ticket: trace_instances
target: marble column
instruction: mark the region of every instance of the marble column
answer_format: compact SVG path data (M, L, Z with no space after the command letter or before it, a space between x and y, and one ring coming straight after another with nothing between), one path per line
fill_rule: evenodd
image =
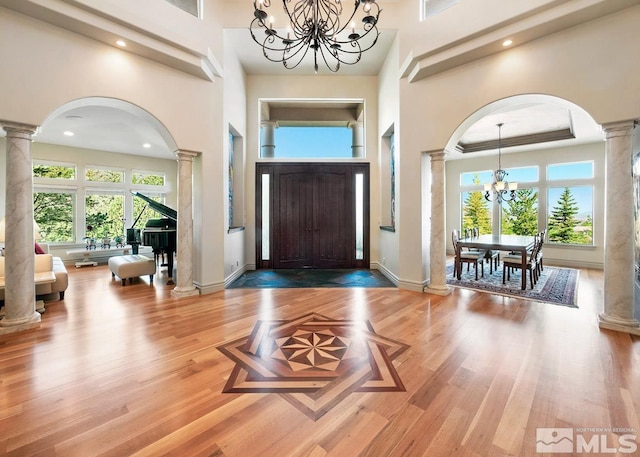
M176 151L178 158L178 201L177 242L177 286L171 291L172 296L181 297L195 295L200 293L193 284L193 195L192 191L193 181L192 173L193 165L193 159L199 154L196 152L181 150Z
M5 221L5 312L0 324L0 334L10 333L39 327L41 318L36 310L34 274L35 270L33 213L33 188L31 146L32 136L36 130L36 126L15 123L7 121L0 121L0 125L6 132L6 198Z
M277 127L277 123L273 121L262 121L261 124L261 158L275 158L275 128Z
M640 335L640 322L634 318L634 212L632 169L632 131L634 127L634 121L604 124L603 129L606 135L606 187L604 285L604 310L599 316L599 327L636 334Z
M446 227L445 218L446 214L445 205L445 163L446 151L431 151L427 153L431 156L431 211L430 228L431 234L430 257L430 277L429 284L425 289L426 292L440 295L446 295L450 293L451 289L446 283Z
M364 133L363 122L350 122L349 127L352 131L352 157L356 158L360 158L364 157L364 147L363 143Z

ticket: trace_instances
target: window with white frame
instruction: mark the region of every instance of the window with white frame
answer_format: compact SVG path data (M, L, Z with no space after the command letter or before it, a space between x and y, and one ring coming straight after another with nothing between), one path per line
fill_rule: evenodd
M124 183L124 171L119 169L115 169L98 167L87 167L85 170L85 181L97 182L120 183Z
M124 236L124 193L95 190L87 190L85 197L85 238L90 238L101 239L106 238L113 239Z
M352 143L353 130L346 126L326 126L308 125L306 126L278 126L274 132L274 140L275 146L274 157L280 159L317 158L330 159L353 158ZM263 126L262 129L270 127Z
M495 233L523 235L534 235L546 227L547 233L547 242L570 245L593 245L593 213L594 161L576 162L546 164L546 176L540 177L539 167L535 166L506 169L508 181L517 183L516 200L506 201L497 207L500 215L499 225L492 217L492 203L486 200L485 194L481 189L483 184L493 182L493 171L483 170L461 173L460 177L461 201L460 226L462 230L478 226L480 233ZM545 201L544 206L540 205L540 201L543 196ZM488 196L493 200L493 194Z
M131 175L132 179L131 180L132 184L136 185L151 186L165 186L165 175L162 173L143 171L134 170Z
M75 241L74 218L76 203L76 192L62 189L42 187L35 187L33 196L34 219L39 226L41 239L47 242L55 242L66 243Z
M49 161L34 160L33 167L34 187L33 191L34 219L39 224L41 239L46 242L66 244L77 243L87 238L110 238L114 240L119 236L123 236L128 212L130 221L128 227L142 213L137 226L144 226L147 220L162 216L151 209L142 212L147 205L142 199L132 197L131 190L140 192L159 202L164 204L167 184L165 174L161 172L142 170L127 170L93 165L78 174L78 164ZM125 176L129 177L127 183Z
M537 186L539 181L539 167L535 166L528 167L510 168L505 170L507 173L507 180L518 184L515 200L503 202L500 208L500 215L501 219L500 230L502 234L524 235L533 236L539 232L539 218L538 213L539 195L539 191Z
M482 171L469 172L461 174L461 207L460 227L463 232L468 229L475 228L479 229L480 234L488 234L492 233L493 219L490 202L485 199L483 190L483 183L491 181L493 175L491 171L486 170Z
M578 162L551 164L547 166L547 179L549 183L548 194L549 209L547 214L548 242L564 244L593 245L593 215L594 165L593 161Z
M33 175L34 179L38 178L56 180L63 180L67 181L76 179L76 166L73 164L49 162L47 161L33 161Z

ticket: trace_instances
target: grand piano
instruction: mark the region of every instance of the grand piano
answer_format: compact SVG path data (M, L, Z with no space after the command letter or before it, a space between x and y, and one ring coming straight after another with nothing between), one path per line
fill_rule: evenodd
M152 247L155 256L167 255L168 279L167 284L174 284L173 279L173 260L177 245L176 236L177 232L176 228L177 216L177 212L171 208L164 205L136 191L132 191L133 195L145 201L147 205L134 222L131 228L127 229L127 243L131 245L135 254L139 245L148 246ZM149 219L142 230L134 227L148 206L162 215L164 217L157 219Z

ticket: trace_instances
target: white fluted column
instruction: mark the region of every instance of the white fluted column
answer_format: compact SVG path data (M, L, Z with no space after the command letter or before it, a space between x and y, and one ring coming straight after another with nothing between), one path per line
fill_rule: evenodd
M200 293L193 284L193 194L192 190L193 182L192 172L193 166L193 160L198 154L197 152L182 150L178 150L176 153L178 157L178 201L177 242L177 284L171 293L174 296L181 297L195 295Z
M599 327L640 335L640 323L634 317L634 211L632 169L632 131L634 127L634 121L627 121L602 125L606 135L606 201L604 283L604 310L599 317Z
M445 165L446 151L433 151L428 153L431 158L431 214L430 229L431 233L430 244L430 276L429 285L424 289L428 293L442 295L446 295L450 293L451 289L446 283L446 226L445 219L446 215L445 204Z
M41 318L36 310L34 274L35 270L33 216L33 190L31 146L32 136L36 130L36 126L0 121L0 125L6 132L6 179L5 240L5 312L0 324L0 334L9 333L39 327Z
M271 121L262 121L261 124L261 158L275 158L275 129L277 126L277 122Z
M363 122L350 122L349 127L352 131L352 157L357 158L364 157L364 147L363 143L364 133Z

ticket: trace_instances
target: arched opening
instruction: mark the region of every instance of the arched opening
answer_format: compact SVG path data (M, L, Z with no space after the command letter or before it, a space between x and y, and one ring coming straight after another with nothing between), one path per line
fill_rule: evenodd
M546 230L549 253L557 264L569 266L602 266L604 259L604 165L605 149L604 136L600 127L584 109L564 99L540 94L528 94L505 98L486 105L465 119L453 133L447 145L447 232L477 227L485 234L504 234L531 235ZM512 201L500 201L492 187L498 168L506 172L505 182L518 185ZM571 220L561 224L556 220L559 214L572 214ZM510 192L504 197L509 200Z
M73 247L88 246L118 246L126 243L126 231L134 226L141 227L149 220L161 216L152 208L147 208L146 202L134 197L134 191L143 194L167 207L176 207L177 171L175 153L177 146L167 128L151 113L129 102L112 98L88 97L67 102L49 114L36 133L32 147L34 174L34 217L40 228L43 241L51 244L64 260L73 260L68 253Z

